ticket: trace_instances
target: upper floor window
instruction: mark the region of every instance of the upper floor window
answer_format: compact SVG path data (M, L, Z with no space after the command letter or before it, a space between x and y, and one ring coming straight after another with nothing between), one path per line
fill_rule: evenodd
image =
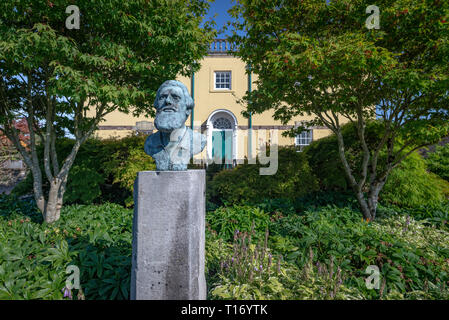
M295 141L295 146L301 147L300 148L301 151L303 148L311 143L313 138L312 134L312 130L307 130L300 133L300 134L296 136Z
M217 90L231 90L231 71L216 71L215 74L214 89Z

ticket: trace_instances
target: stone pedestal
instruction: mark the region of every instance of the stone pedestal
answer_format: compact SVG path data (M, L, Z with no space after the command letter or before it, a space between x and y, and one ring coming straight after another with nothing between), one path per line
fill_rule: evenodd
M135 203L133 227L133 242L131 284L131 300L206 300L206 286L204 266L205 262L205 170L188 170L186 171L147 171L139 172L134 186L134 199Z

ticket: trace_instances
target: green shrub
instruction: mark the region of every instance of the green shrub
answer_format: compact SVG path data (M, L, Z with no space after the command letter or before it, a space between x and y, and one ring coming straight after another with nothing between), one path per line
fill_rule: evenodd
M444 146L437 146L434 152L427 153L427 157L426 161L428 169L442 178L449 182L449 144L445 144Z
M28 173L25 178L15 185L15 186L11 192L12 195L19 196L23 196L27 195L32 194L33 190L33 183L32 174Z
M104 162L104 169L107 176L112 185L118 186L127 191L123 193L127 196L119 203L123 203L127 206L133 206L133 192L134 182L139 171L155 170L156 168L154 160L144 152L144 143L146 139L146 135L139 135L137 136L130 136L120 139L121 140L110 139L104 142L107 144L106 151L109 156L109 160ZM107 201L114 202L118 201L107 197Z
M63 290L67 278L66 269L70 265L77 265L80 269L81 290L72 292L73 299L129 299L131 259L131 245L132 211L113 204L106 204L99 206L66 206L62 208L61 219L52 225L41 224L41 216L32 201L20 201L13 197L0 197L0 268L0 299L63 299Z
M34 199L28 198L20 200L14 195L6 195L2 194L0 197L0 219L7 219L11 216L18 216L30 218L32 222L39 223L43 222L42 215L35 205Z
M437 204L445 199L445 195L449 193L449 185L445 183L435 175L427 172L425 160L416 153L414 153L408 157L397 167L393 169L379 197L383 201L400 206L410 206L426 204L426 205ZM317 176L321 190L327 191L350 192L351 190L345 176L337 149L338 144L335 134L310 143L311 144L303 150L307 155L313 173ZM342 127L342 132L345 144L346 156L351 168L360 168L362 157L361 149L356 130L353 124L349 123ZM366 138L368 146L373 146L378 143L378 139L380 127L377 121L372 121L367 123L366 130ZM357 174L358 170L354 170L354 175L358 181ZM380 159L386 155L381 153ZM378 167L381 168L381 162Z
M64 204L83 204L112 202L129 206L133 205L133 184L138 171L155 170L155 164L153 159L145 154L143 147L146 136L140 135L131 135L121 139L110 138L105 140L93 139L87 140L80 148L69 174L64 200ZM65 158L72 148L75 141L65 138L57 141L56 147L59 158ZM15 187L13 193L17 195L32 193L32 177L29 173L27 178ZM44 178L44 192L48 192L48 182ZM39 156L43 157L43 147L39 145L38 152Z
M446 199L446 191L449 195L449 183L432 173L426 172L426 163L418 153L413 153L396 168L391 173L380 195L380 201L403 207L413 207L440 203Z
M219 235L223 240L231 240L236 232L250 232L253 227L258 239L262 239L269 222L269 215L263 211L256 207L236 205L230 207L221 207L212 212L207 212L206 219L209 227Z
M74 165L71 169L68 179L66 192L64 196L64 201L67 203L91 203L101 195L101 191L100 186L104 181L104 177L96 171L86 166Z
M325 191L317 191L292 200L288 199L263 199L258 203L253 205L272 215L287 215L301 213L308 210L314 210L321 207L331 205L341 208L345 208L349 207L355 210L358 210L358 205L356 200L352 193L347 192Z
M239 165L231 170L224 170L216 174L207 188L210 188L211 200L219 204L223 203L227 204L242 203L257 203L264 199L274 199L279 198L292 200L296 198L317 190L318 187L316 179L312 173L307 162L305 155L292 147L280 147L278 155L278 171L273 175L259 175L260 164L245 164Z
M394 209L382 219L369 223L359 218L359 213L347 208L325 207L315 210L310 210L301 215L288 215L270 224L271 239L268 246L275 251L283 253L286 261L301 267L307 264L309 252L312 248L314 255L314 262L329 261L330 257L334 257L334 264L339 267L347 277L343 284L350 288L356 288L366 298L380 298L380 291L366 289L365 283L365 268L370 265L377 265L380 270L382 279L386 280L384 298L394 293L403 298L415 298L419 297L443 299L449 298L449 291L447 286L449 279L449 266L447 262L449 254L448 232L428 225L423 221L418 221L408 216L404 215L405 211L397 214Z

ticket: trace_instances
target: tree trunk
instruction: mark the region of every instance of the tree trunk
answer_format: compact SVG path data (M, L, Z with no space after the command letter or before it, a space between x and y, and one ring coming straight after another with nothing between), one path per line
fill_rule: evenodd
M364 166L362 175L365 175L361 182L357 182L353 174L350 166L346 159L345 152L343 137L340 131L336 132L338 144L338 148L340 159L342 163L345 174L348 179L353 190L355 194L364 218L369 221L373 221L375 219L377 207L378 197L379 193L383 186L384 182L374 182L369 185L368 199L364 196L363 189L366 179L366 167L368 164L369 157L365 157L364 162Z
M50 189L48 197L48 201L47 201L43 216L46 223L52 223L59 220L62 207L63 203L63 197L66 189L65 189L68 177L68 170L63 172L65 173L57 179L56 177L50 185Z
M357 200L359 204L360 208L364 218L370 221L374 220L375 212L373 216L373 213L369 204L369 201L366 200L364 195L362 191L355 191Z
M68 172L62 177L62 181L60 178L54 178L50 183L50 188L47 201L43 193L42 184L42 176L41 171L39 167L32 167L31 169L33 177L33 185L34 195L36 202L37 206L42 213L43 218L44 222L48 223L52 223L56 221L60 218L60 212L62 207L65 188L68 176Z
M42 175L39 166L32 164L30 168L33 178L33 186L34 196L36 203L37 206L42 213L44 212L46 204L45 197L43 193L42 184Z
M62 197L60 191L59 192L61 185L61 181L55 178L50 185L50 188L47 202L43 214L45 223L52 223L58 220L60 216L60 212L62 205Z
M376 216L379 194L383 187L385 183L385 179L384 181L371 183L370 186L370 191L368 195L368 206L370 210L372 216L372 220L374 220Z
M365 219L372 221L375 219L377 211L378 202L379 194L383 187L385 183L385 179L382 181L378 181L374 182L369 185L369 191L365 197L364 193L360 190L355 190L356 195L360 208Z

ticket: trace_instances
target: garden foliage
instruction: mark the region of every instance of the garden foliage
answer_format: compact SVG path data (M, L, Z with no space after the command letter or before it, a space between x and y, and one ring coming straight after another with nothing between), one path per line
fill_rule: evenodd
M259 175L260 164L250 164L246 163L238 166L231 170L224 170L215 175L209 186L212 201L229 204L238 203L250 203L259 202L263 199L274 199L279 198L291 200L311 192L318 190L318 184L316 179L310 168L304 153L299 152L293 147L280 147L278 154L278 171L273 175Z
M42 217L32 201L20 201L13 197L0 197L0 299L62 299L67 277L66 270L67 266L74 265L80 268L81 290L74 290L71 294L74 299L129 299L131 252L132 211L114 204L107 204L100 206L65 206L60 220L54 224L42 224Z
M253 231L255 237L260 239L268 226L269 220L269 216L262 210L256 207L235 205L233 206L225 207L221 207L212 212L208 212L206 216L206 220L208 223L210 228L215 231L221 239L223 239L227 241L232 239L235 233Z
M379 218L375 223L360 219L360 214L348 208L338 208L330 206L313 210L308 210L300 214L281 215L273 216L269 228L270 235L265 243L248 240L250 231L234 237L234 242L224 242L212 232L208 244L208 274L213 283L209 292L211 298L227 299L449 299L449 264L448 232L414 219L403 212L399 215L395 210L380 207ZM367 289L364 280L369 276L364 272L369 265L375 265L379 267L381 275L381 285L379 290ZM264 258L261 258L261 250L265 250ZM250 261L250 270L246 261ZM447 215L448 206L444 209Z
M426 162L429 170L449 182L449 142L443 146L437 146L434 152L427 153L427 157Z
M380 206L378 220L369 223L360 218L360 213L350 208L327 206L294 212L280 207L271 214L254 207L233 206L207 213L206 250L206 273L209 299L449 299L449 249L447 224L449 203L433 210L423 208L410 210ZM132 240L132 211L114 204L64 206L60 221L50 225L42 222L42 217L32 200L19 200L12 196L1 196L0 204L0 299L63 299L67 266L76 264L80 269L81 289L71 291L71 299L129 299ZM367 289L365 285L365 268L370 265L379 265L382 282L380 290Z
M449 76L448 1L392 0L375 2L381 12L380 25L371 28L366 10L374 4L368 0L347 1L343 0L321 1L314 0L292 1L264 0L239 0L229 12L233 18L231 39L239 49L234 53L251 67L251 71L257 76L255 89L245 95L240 102L246 107L245 114L259 114L269 110L275 119L287 124L299 117L303 117L302 125L291 129L287 134L293 136L308 127L325 126L337 136L338 158L364 217L370 220L375 220L379 195L391 171L413 151L436 143L449 134L448 108L449 98L447 92ZM347 142L342 134L342 125L347 122L354 122L363 160L356 168L351 166L352 157L346 149ZM383 130L379 130L374 143L368 143L366 134L367 126L372 119L379 119L378 124ZM388 156L379 157L382 152Z
M81 146L73 167L69 174L66 192L64 196L64 203L69 204L77 203L81 204L100 203L107 201L129 206L133 205L133 185L138 171L155 170L154 159L145 154L143 147L146 136L142 135L136 136L132 135L127 137L119 139L112 138L103 140L89 139ZM19 196L32 192L32 178L30 175L12 191ZM74 141L69 139L60 139L56 145L59 154L67 154L73 146ZM43 156L43 148L39 148L38 152L39 156ZM44 184L44 188L49 187Z
M418 154L414 153L401 163L399 167L395 168L392 172L383 190L380 195L381 202L402 206L411 207L427 205L435 205L445 200L449 195L449 183L438 176L434 173L427 171L426 161Z
M409 157L404 160L399 166L393 169L384 187L379 196L380 202L384 201L393 204L401 206L409 206L437 204L445 199L449 193L449 185L436 175L428 172L425 160L421 158L418 153L412 153ZM338 149L337 138L334 134L313 142L303 151L307 154L309 163L314 173L318 178L320 189L325 191L329 190L341 192L346 192L351 189L345 177L341 162L338 157ZM352 167L360 168L363 156L361 146L357 136L357 132L353 124L349 123L342 127L342 134L345 140L346 158ZM368 122L365 130L367 145L374 145L378 139L379 133L382 129L377 121ZM379 157L386 157L386 153L381 153Z

